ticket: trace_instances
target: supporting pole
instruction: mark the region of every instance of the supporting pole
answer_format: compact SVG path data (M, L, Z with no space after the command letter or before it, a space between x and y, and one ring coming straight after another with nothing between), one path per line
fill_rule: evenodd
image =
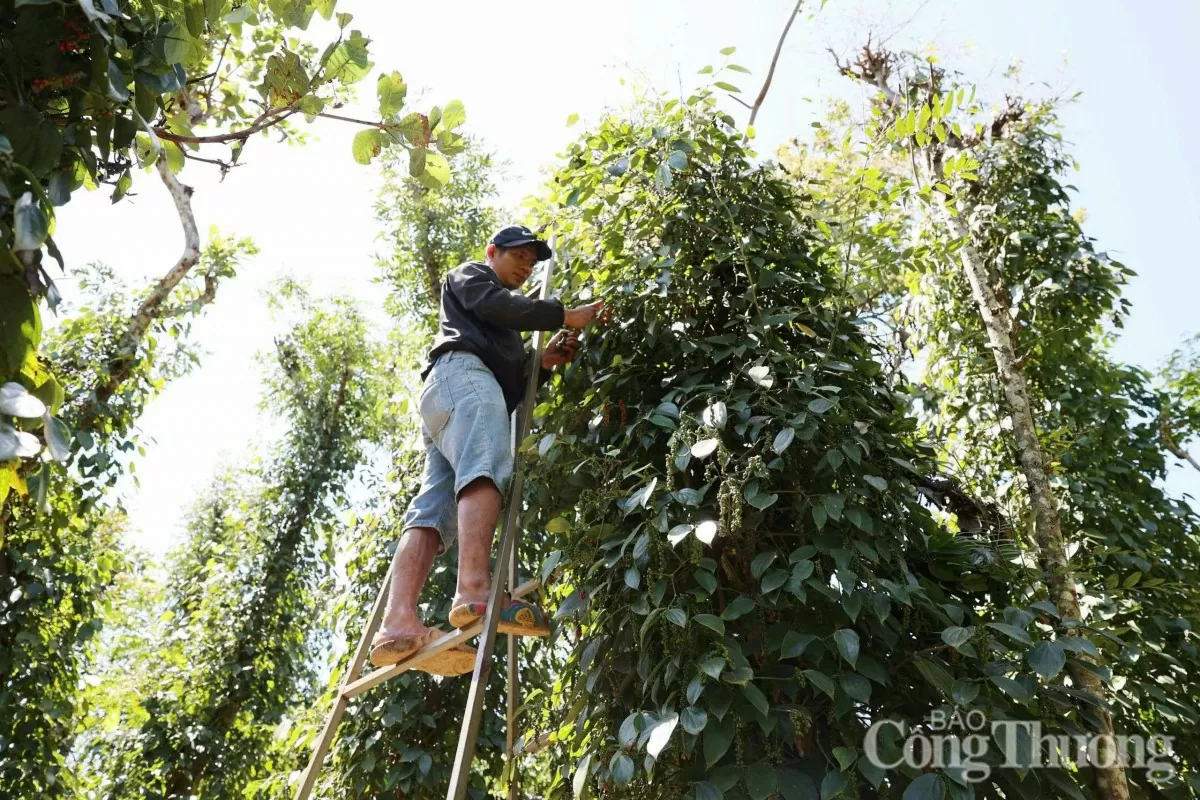
M387 570L369 619L360 639L359 645L343 680L342 688L335 700L319 736L309 763L303 774L295 796L295 800L307 800L312 791L322 764L327 754L338 726L346 710L349 698L344 692L345 688L357 679L366 661L370 648L370 643L382 620L395 563L393 558Z
M507 638L507 712L506 737L506 755L509 767L508 800L517 800L518 787L517 774L518 760L514 754L516 734L516 718L519 701L518 684L518 637L510 634ZM514 532L514 544L508 564L508 586L516 586L518 579L518 556L520 527L520 520L518 515ZM512 446L515 460L519 444L517 415L514 413L511 426Z
M478 736L486 687L490 671L501 599L510 561L515 553L524 476L522 454L518 450L514 455L512 485L501 534L499 547L481 638L477 646L476 662L446 800L465 800ZM543 342L543 331L536 331L530 355L531 360L525 396L520 411L521 422L517 432L517 443L522 442L531 424ZM541 299L548 299L551 288L554 262L550 260L546 264L540 295Z

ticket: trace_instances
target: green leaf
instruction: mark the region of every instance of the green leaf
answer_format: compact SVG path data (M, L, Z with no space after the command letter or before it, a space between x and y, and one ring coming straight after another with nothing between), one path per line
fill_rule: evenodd
M706 766L710 768L715 765L728 750L734 738L735 730L731 720L718 720L709 720L703 735L703 752Z
M673 183L673 172L668 164L664 160L658 167L655 174L657 183L660 187L665 189L670 187Z
M821 783L820 791L821 795L821 800L831 800L842 795L845 790L849 787L849 776L843 772L827 772Z
M593 753L588 753L579 763L575 772L572 783L573 791L575 797L581 800L585 797L585 793L590 787L589 780L591 763L593 757Z
M782 455L795 438L795 431L790 426L779 431L774 440L772 446L772 450L778 454Z
M973 634L973 628L953 626L949 626L941 632L941 639L947 644L957 649L971 638Z
M809 681L819 689L823 691L831 698L835 697L836 689L834 682L826 675L822 672L814 669L805 669L803 674Z
M1024 630L1008 623L996 622L991 622L986 624L992 628L1003 633L1024 644L1031 644L1032 642L1028 633Z
M819 397L810 401L807 406L808 410L817 414L823 414L835 405L835 403L827 398Z
M734 93L740 93L740 89L737 87L727 82L721 81L717 81L713 84L717 87L726 91Z
M710 594L716 590L717 584L715 576L710 571L697 569L693 574L697 582Z
M805 774L795 769L782 767L778 769L778 790L785 800L817 800L818 796L817 785Z
M203 0L182 0L184 8L185 21L188 31L192 37L199 39L205 34L205 10ZM84 4L92 6L91 0L84 0Z
M773 551L764 551L756 555L751 563L751 574L756 580L760 578L775 559L779 553Z
M857 661L860 649L860 641L858 633L851 629L843 628L834 632L833 637L840 653L845 660L853 666Z
M770 368L764 365L757 365L747 370L747 375L757 384L769 388L774 383L770 379Z
M728 64L725 68L730 70L745 74L751 74L751 71L743 66L735 64Z
M687 622L686 612L679 608L671 608L666 611L664 616L672 623L680 627L685 627Z
M373 158L379 155L382 148L383 136L380 130L373 128L368 128L359 131L354 137L352 145L353 157L357 163L365 165L370 164Z
M724 620L729 621L735 620L755 609L755 603L753 599L744 595L740 595L729 603L721 613L720 617Z
M12 248L14 252L40 251L49 234L49 220L41 205L31 192L25 192L18 200L13 212L13 241ZM14 372L21 367L19 362L13 370ZM8 376L0 376L1 379Z
M704 424L709 427L719 430L724 429L727 423L728 415L726 405L723 401L717 401L706 407L702 415Z
M673 150L667 159L667 164L672 168L679 171L686 169L688 165L688 160L686 154L678 150Z
M24 281L16 276L0 274L0 371L0 379L15 375L26 361L37 351L42 331L40 313Z
M723 800L724 796L722 792L714 783L707 781L700 781L695 784L694 794L696 800Z
M609 764L610 773L615 783L619 785L624 785L629 783L633 777L635 766L633 761L627 754L618 752L614 754Z
M656 758L659 754L669 743L672 735L679 722L679 715L673 712L662 715L650 729L650 735L647 742L646 749L648 754Z
M368 56L368 41L358 30L351 32L350 38L336 45L323 59L326 79L330 81L338 81L345 85L350 85L359 81L369 73L373 65Z
M720 656L713 656L707 658L698 665L700 670L713 679L718 679L725 666L726 662L724 658Z
M558 534L568 532L571 528L570 522L563 517L559 516L550 520L546 525L546 532Z
M466 114L465 109L461 101L456 99L450 101L442 110L441 127L446 130L452 130L462 125L466 120Z
M929 659L917 657L914 662L918 670L927 681L946 695L951 696L953 689L953 678L942 666Z
M970 704L978 696L980 689L979 685L972 681L965 679L960 679L954 682L952 693L952 698L956 704L965 706Z
M1066 656L1060 641L1040 641L1027 654L1028 662L1033 669L1045 679L1049 680L1059 673L1064 667L1066 662Z
M769 705L765 696L759 688L752 683L747 683L742 686L743 694L750 703L765 717L769 711Z
M775 569L767 573L763 579L760 587L763 594L768 594L778 589L787 583L789 579L789 573L783 570Z
M419 177L424 173L428 150L423 147L413 147L409 153L409 174L414 177Z
M1004 692L1020 702L1027 702L1032 699L1032 695L1024 685L1012 679L1002 676L991 676L991 680Z
M731 55L736 51L736 47L732 46L727 46L729 47L722 48L719 52L723 55L727 56Z
M566 124L568 128L577 123L579 119L579 115L577 113L573 113L568 116Z
M689 706L683 710L680 716L680 722L684 730L690 734L697 735L704 729L708 721L708 715L704 710L693 706Z
M912 782L904 791L902 800L943 800L946 790L945 786L940 775L933 773L925 773Z
M758 493L751 497L748 501L750 505L760 510L764 510L774 504L778 499L778 494L774 493L767 493Z
M818 638L814 635L810 634L804 634L793 631L788 631L783 638L781 653L781 658L793 658L801 655L808 646Z
M450 169L448 161L442 154L432 151L427 151L425 158L425 171L418 177L421 182L430 188L437 189L444 187L450 181Z
M746 787L751 800L765 800L778 791L778 774L775 766L766 761L761 761L747 768L745 776Z
M725 630L724 622L717 616L710 614L697 614L692 618L695 622L708 628L719 634L724 634Z
M887 481L881 477L873 475L864 475L863 478L867 483L880 492L886 492L887 488Z
M625 570L624 581L629 588L636 590L639 586L641 577L640 572L636 566L631 566Z
M383 119L387 120L397 114L403 108L407 91L407 86L398 70L389 73L380 75L377 81L377 93L380 115Z
M841 678L841 684L843 689L848 696L860 702L869 702L872 690L869 681L864 677L856 673L846 673ZM843 765L844 768L849 765Z

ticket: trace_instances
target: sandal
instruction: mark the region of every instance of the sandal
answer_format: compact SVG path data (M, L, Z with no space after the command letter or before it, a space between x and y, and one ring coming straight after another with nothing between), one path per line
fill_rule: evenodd
M535 605L519 600L510 600L501 608L497 628L498 633L521 636L548 636L549 626L545 613ZM461 629L484 617L487 609L487 603L466 603L454 607L449 613L449 624Z
M447 632L437 629L431 629L425 634L401 637L380 642L370 648L370 658L372 665L378 668L393 665L407 658L426 646L441 638ZM464 644L460 644L445 650L417 665L413 669L445 677L451 677L473 672L476 656L476 649Z

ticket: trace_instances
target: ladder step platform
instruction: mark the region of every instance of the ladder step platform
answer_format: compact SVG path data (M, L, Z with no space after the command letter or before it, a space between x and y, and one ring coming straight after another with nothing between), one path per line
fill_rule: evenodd
M375 670L360 678L344 685L341 692L342 697L348 699L355 697L384 682L416 667L438 653L474 638L482 632L485 620L481 619L466 627L450 632L435 641L395 664ZM528 581L514 589L511 594L514 599L520 599L540 588L540 581L536 580Z

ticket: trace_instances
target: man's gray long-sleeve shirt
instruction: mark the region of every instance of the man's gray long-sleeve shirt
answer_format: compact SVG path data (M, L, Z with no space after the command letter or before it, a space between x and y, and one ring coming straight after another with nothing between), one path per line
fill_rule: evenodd
M553 330L562 327L565 313L563 305L559 300L530 299L503 286L491 267L481 262L467 262L449 272L442 285L439 319L440 329L421 375L424 380L438 356L450 351L461 350L475 353L493 373L502 390L508 411L512 412L521 401L524 389L526 353L520 331ZM549 375L549 371L541 368L540 376L542 383Z

